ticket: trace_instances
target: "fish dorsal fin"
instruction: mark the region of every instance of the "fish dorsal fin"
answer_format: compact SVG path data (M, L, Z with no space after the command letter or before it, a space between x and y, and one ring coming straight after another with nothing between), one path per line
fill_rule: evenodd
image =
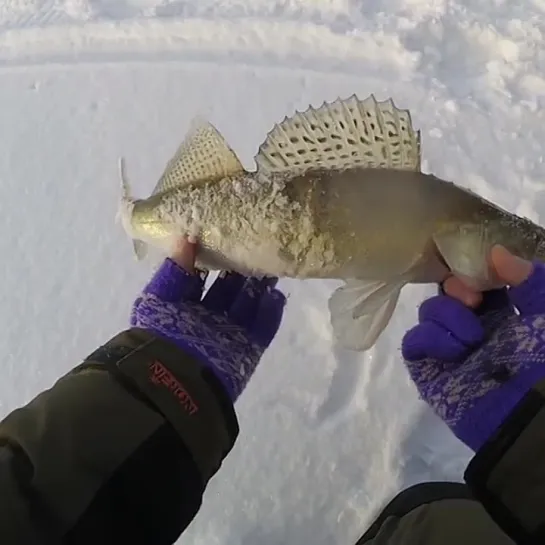
M304 112L298 112L274 126L261 146L255 158L258 170L265 175L287 171L303 171L313 168L352 168L358 166L369 168L388 168L401 170L420 171L420 131L413 130L410 112L396 107L392 98L378 103L373 94L364 100L359 100L355 94L347 99L338 99L333 103L325 103L317 109L310 107Z
M187 135L167 165L164 172L153 190L152 195L157 194L176 187L202 182L212 182L224 177L245 172L241 163L220 132L209 122L201 118L195 118Z

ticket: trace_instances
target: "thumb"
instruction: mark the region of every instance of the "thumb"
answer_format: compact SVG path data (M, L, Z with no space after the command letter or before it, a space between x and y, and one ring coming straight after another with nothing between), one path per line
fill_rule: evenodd
M527 280L533 272L534 267L531 262L514 255L501 245L496 245L491 249L490 259L493 271L501 283L514 287L518 286Z
M498 277L505 283L512 287L509 290L509 298L514 306L517 307L521 316L528 316L545 313L545 266L540 263L534 264L528 261L515 256L502 247L496 247L492 248L491 258L492 264Z
M180 267L190 274L194 274L196 272L195 265L197 250L197 243L191 236L184 236L174 241L173 249L170 255L171 259Z

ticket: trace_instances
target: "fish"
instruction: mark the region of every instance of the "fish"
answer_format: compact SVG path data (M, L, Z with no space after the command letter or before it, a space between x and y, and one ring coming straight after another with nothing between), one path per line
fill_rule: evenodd
M467 188L421 170L422 131L414 129L410 110L397 107L392 98L378 101L373 93L363 100L354 95L294 113L272 127L255 153L255 170L247 170L217 128L206 119L196 117L148 198L133 198L122 158L120 164L122 195L118 213L126 233L132 240L137 259L144 259L149 245L169 253L176 238L190 234L199 241L198 267L213 271L226 270L254 276L273 276L303 280L328 279L343 282L329 297L328 304L333 342L342 348L363 353L373 347L391 320L403 288L410 284L438 284L454 273L476 289L484 290L496 287L489 270L487 257L493 245L500 244L523 259L545 259L545 229L528 219L513 214Z

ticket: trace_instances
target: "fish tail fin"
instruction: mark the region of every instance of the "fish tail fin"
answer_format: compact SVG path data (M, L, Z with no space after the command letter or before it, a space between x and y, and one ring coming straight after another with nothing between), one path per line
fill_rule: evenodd
M344 348L357 351L364 351L371 348L390 321L398 301L401 290L406 283L405 279L396 278L390 281L369 281L357 279L351 279L333 293L329 300L330 317L335 341Z
M137 260L143 260L147 253L147 244L141 240L135 239L132 235L132 216L136 200L132 197L130 184L126 172L125 159L121 157L118 163L118 169L121 185L121 198L116 217L116 222L121 222L127 234L131 237L133 245L133 250Z

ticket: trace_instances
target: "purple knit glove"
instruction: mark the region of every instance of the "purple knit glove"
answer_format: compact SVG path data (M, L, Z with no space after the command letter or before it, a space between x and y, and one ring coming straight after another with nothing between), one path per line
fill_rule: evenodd
M130 322L132 326L146 329L175 343L179 348L193 356L211 369L222 383L234 403L247 384L264 352L275 336L280 325L286 300L283 294L275 288L278 278L267 278L260 280L233 273L221 273L203 298L203 290L206 276L198 274L189 274L168 257L133 304Z
M458 301L446 295L435 296L425 301L419 309L419 325L407 332L403 339L402 350L410 375L422 397L444 421L461 441L476 451L488 440L530 389L545 376L545 265L535 262L533 273L521 285L508 289L485 292L483 302L475 313ZM518 309L520 315L515 314L514 307Z

